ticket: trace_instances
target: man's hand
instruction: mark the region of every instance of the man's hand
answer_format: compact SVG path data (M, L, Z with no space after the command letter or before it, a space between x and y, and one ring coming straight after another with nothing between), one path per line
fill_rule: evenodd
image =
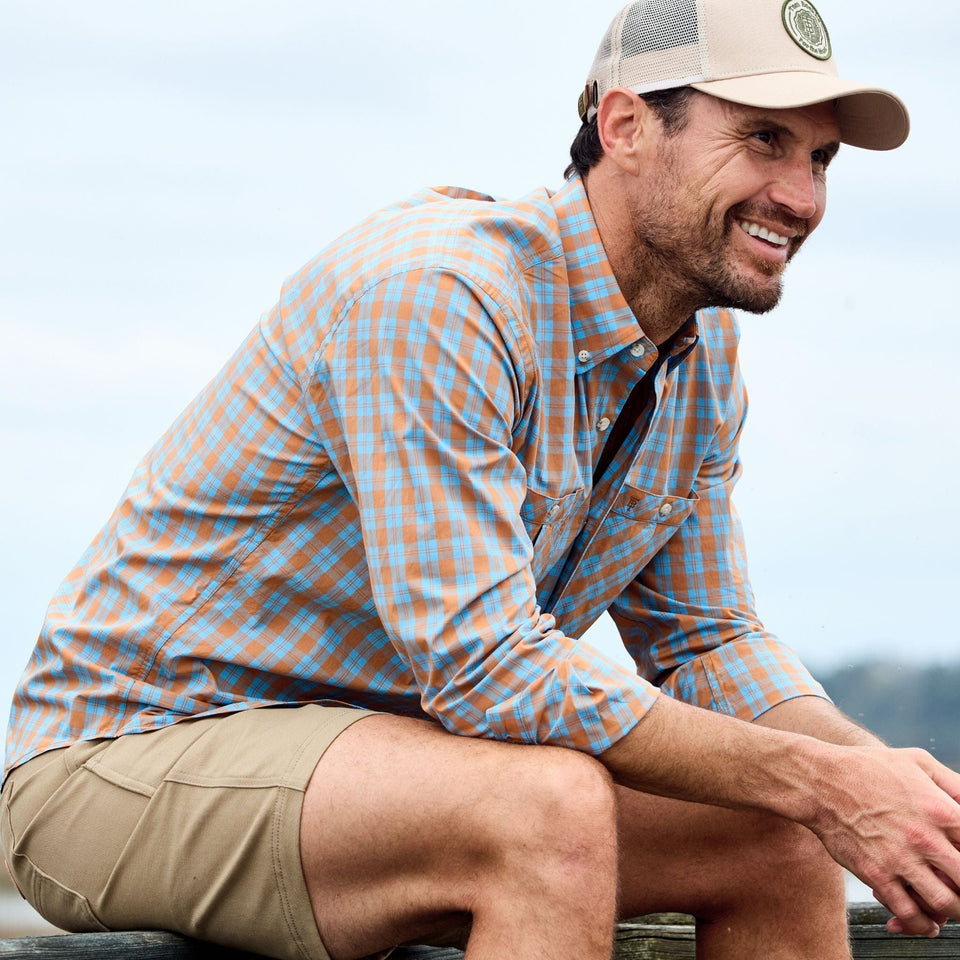
M822 781L817 789L822 792L818 813L805 823L819 836L833 857L871 887L876 898L895 915L887 925L891 932L935 936L947 918L960 919L960 775L947 768L921 749L845 748L834 782Z
M940 782L936 778L938 774L945 779L940 788L954 799L958 798L955 788L951 794L950 783L956 783L957 774L944 767L923 751L892 751L877 737L853 721L828 701L814 697L801 697L780 704L758 718L757 724L805 734L830 743L849 746L875 747L881 749L880 762L892 769L899 769L898 763L907 762L913 769L918 763L921 773L921 786L925 792ZM895 914L886 926L893 933L934 934L946 921L948 915L935 909L912 887L902 887L910 896L909 909L919 908L920 916L901 916L892 908L890 897L880 891L878 884L871 884L876 898ZM933 867L934 876L956 894L959 888L942 869ZM895 789L905 785L906 781L895 785ZM902 755L893 759L894 753Z

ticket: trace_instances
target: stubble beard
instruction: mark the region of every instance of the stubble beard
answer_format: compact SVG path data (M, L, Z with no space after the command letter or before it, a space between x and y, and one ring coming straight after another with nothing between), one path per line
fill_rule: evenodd
M785 265L758 258L750 258L751 269L772 281L763 283L755 275L737 268L730 249L733 240L732 231L741 229L736 221L740 218L731 212L725 216L711 213L707 219L694 227L699 233L699 241L692 244L689 230L666 227L663 222L638 224L637 239L646 249L649 260L656 264L655 275L665 280L671 279L679 294L691 303L691 311L708 307L733 308L756 314L767 313L777 306L782 296L782 276ZM796 251L791 248L790 259Z
M645 250L647 263L653 268L647 275L671 290L674 299L689 304L689 312L708 307L733 308L756 314L767 313L777 306L782 296L782 275L786 265L757 257L749 257L750 273L740 269L733 255L734 231L741 230L738 220L767 219L784 222L784 212L745 203L724 212L677 186L675 178L672 184L667 182L636 223L636 239ZM807 231L806 221L788 217L787 226L797 235L789 241L788 263L798 250ZM767 283L758 279L757 274L770 279Z
M728 246L732 239L730 233L742 228L733 220L724 232L724 238L714 250L713 255L701 268L700 279L707 306L737 309L756 314L767 313L777 306L782 296L782 276L786 265L758 258L749 257L752 268L764 277L775 278L775 282L761 283L756 278L737 269L728 254Z

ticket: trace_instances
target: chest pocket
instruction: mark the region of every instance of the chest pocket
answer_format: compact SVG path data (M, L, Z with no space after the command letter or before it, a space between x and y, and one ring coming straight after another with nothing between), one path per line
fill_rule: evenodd
M699 498L693 491L689 497L649 492L626 484L613 506L603 526L603 534L593 544L602 554L623 556L626 567L623 586L652 559L696 509Z
M558 497L544 495L528 487L525 499L520 510L520 515L534 549L534 556L532 566L535 579L540 584L544 572L550 567L552 563L566 552L575 537L578 527L576 521L584 500L582 488Z
M664 535L661 542L669 538L675 528L682 524L695 508L699 498L694 492L688 497L658 494L642 490L636 487L626 485L612 508L614 513L627 520L639 523L653 524L663 528Z
M570 625L568 629L583 629L605 610L679 528L695 509L699 499L694 492L688 497L655 493L625 485L572 570L564 572L558 595L550 607L559 622Z

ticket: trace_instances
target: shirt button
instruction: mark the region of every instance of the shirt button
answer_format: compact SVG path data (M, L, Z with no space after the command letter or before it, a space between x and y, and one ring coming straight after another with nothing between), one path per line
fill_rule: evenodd
M547 521L553 521L560 515L562 507L558 504L553 504L555 505L551 506L546 515Z
M599 432L605 432L610 426L611 422L608 417L603 417L598 421L597 428Z
M671 503L668 502L661 505L658 512L660 516L665 518L670 516L673 511L673 507Z
M646 351L642 342L638 341L631 346L630 352L635 358L639 358L643 357Z
M581 350L578 354L578 359L581 363L585 363L589 360L591 355L589 351L585 350Z

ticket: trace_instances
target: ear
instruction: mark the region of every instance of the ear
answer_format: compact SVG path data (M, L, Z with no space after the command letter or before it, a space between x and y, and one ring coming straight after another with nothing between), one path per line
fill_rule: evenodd
M598 134L606 156L625 172L635 175L640 171L646 154L650 151L659 132L659 125L651 107L638 95L623 88L613 88L606 93L598 106Z

